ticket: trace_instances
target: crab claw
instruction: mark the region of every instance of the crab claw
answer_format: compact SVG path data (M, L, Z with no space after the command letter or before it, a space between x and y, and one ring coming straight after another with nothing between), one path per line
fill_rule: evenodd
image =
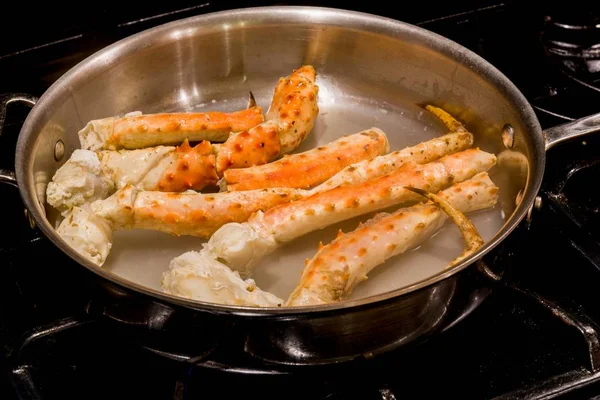
M455 208L446 200L434 194L424 190L412 187L405 187L405 188L426 198L448 215L457 226L460 231L466 246L461 255L451 261L447 268L450 268L469 256L479 249L484 243L483 239L469 218L468 218L461 212Z

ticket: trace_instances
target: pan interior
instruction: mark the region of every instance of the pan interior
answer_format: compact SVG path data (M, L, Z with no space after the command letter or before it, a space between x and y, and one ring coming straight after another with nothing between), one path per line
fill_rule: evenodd
M27 180L42 202L45 185L63 161L55 162L51 152L58 138L67 144L67 155L79 146L77 132L90 120L139 110L145 113L174 111L233 110L245 107L248 91L252 91L260 105L266 110L277 80L305 63L316 67L320 112L314 130L298 150L303 151L370 127L379 127L388 135L392 151L444 134L447 128L417 104L428 103L442 107L467 125L476 138L475 146L499 155L504 149L501 137L502 126L510 122L516 133L514 151L521 164L499 165L490 170L491 179L500 187L500 201L495 209L469 214L485 241L492 240L515 211L515 194L526 186L534 148L541 139L527 111L515 106L513 95L498 83L459 47L447 42L440 42L428 33L403 24L357 14L328 10L282 8L269 12L257 10L189 19L146 32L96 55L59 81L43 99L46 103L33 112L35 119L27 127L37 133L20 142L20 148L34 149L25 155L22 165L33 165ZM171 259L187 251L200 249L204 241L194 237L176 237L153 231L121 231L115 233L113 249L103 269L137 287L160 291L160 279ZM358 286L352 297L361 298L401 288L435 275L462 250L463 245L457 228L447 222L444 228L424 245L410 253L393 258L371 273L368 281ZM265 259L253 278L260 287L285 298L298 281L305 259L314 256L319 242L329 243L340 228L347 233L372 215L366 215L310 234L283 247ZM49 224L43 227L49 232L56 222L56 212L45 206Z
M298 151L307 150L330 142L345 134L349 134L373 127L380 127L389 137L391 149L400 149L444 134L448 131L435 117L412 102L404 99L391 103L356 93L350 88L336 85L336 76L319 75L320 113L314 130ZM160 289L160 278L172 259L189 250L200 249L205 240L187 237L175 237L160 232L121 231L114 236L114 246L104 268L128 279L156 289ZM436 235L423 246L407 254L395 257L371 272L367 282L357 286L352 298L362 298L406 286L431 276L440 271L462 251L463 243L457 228L449 222ZM265 258L253 277L258 286L283 298L287 297L298 281L306 258L313 257L321 240L325 245L334 239L339 229L348 232L354 229L360 221L365 221L374 214L370 214L340 223L307 235L284 246ZM499 205L492 209L474 213L469 215L484 238L489 241L504 223L502 207ZM261 105L268 107L273 81L265 80L258 100ZM226 108L226 104L211 103L199 109ZM480 140L476 143L486 149L491 145Z

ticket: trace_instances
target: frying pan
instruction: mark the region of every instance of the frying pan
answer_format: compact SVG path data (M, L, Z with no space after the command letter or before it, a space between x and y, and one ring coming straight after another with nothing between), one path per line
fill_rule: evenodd
M62 76L39 99L17 94L2 96L1 120L8 102L20 101L34 106L22 126L16 148L16 173L2 170L1 181L17 185L31 220L56 247L107 284L129 294L139 295L168 309L206 319L201 330L218 333L232 322L244 334L244 351L260 359L282 364L311 364L339 362L380 353L448 329L478 305L485 296L478 266L485 255L501 243L532 209L543 177L546 151L562 141L596 131L600 114L543 131L528 101L504 75L476 54L441 36L403 22L363 13L327 8L281 6L240 9L197 16L156 27L120 41L90 56ZM228 111L242 108L250 89L260 105L267 106L277 79L304 64L314 65L318 75L320 113L313 131L298 152L323 144L340 136L376 126L386 131L394 150L444 134L443 125L417 105L425 103L444 108L465 124L475 136L475 145L487 151L510 155L491 170L489 175L500 188L500 200L496 208L471 216L486 242L482 248L449 270L443 268L462 248L455 226L447 226L424 246L379 268L350 300L326 306L282 308L257 308L206 303L161 293L157 280L172 258L188 250L201 248L201 240L145 231L119 232L114 236L115 247L102 269L78 255L54 231L57 212L45 204L44 192L49 179L79 145L77 133L89 120L141 110L145 113L213 109ZM303 258L314 254L318 240L329 241L338 224L285 247L265 261L256 278L258 286L283 296L297 282ZM345 229L357 222L347 221Z

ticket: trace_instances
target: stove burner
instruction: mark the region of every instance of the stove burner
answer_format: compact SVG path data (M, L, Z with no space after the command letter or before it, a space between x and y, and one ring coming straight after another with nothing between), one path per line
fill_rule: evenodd
M563 72L579 83L585 85L591 85L594 89L599 90L596 86L596 82L599 78L600 68L600 14L594 10L588 10L584 7L566 10L559 8L547 13L541 37L546 53L560 65Z
M576 165L569 173L569 175L562 189L556 196L556 200L561 202L568 210L574 220L582 230L590 233L600 245L600 199L596 190L582 190L600 174L600 160L594 160Z
M499 395L498 399L526 398L533 399L544 398L550 394L572 390L585 381L600 381L600 348L597 330L585 317L563 309L537 294L508 285L502 288L484 313L493 313L496 317L486 323L474 326L468 321L434 342L388 354L373 359L332 366L301 367L263 364L251 357L237 355L232 358L226 348L212 354L195 356L156 349L121 336L94 317L83 315L59 319L29 332L16 342L8 358L11 383L21 398L55 398L67 381L72 390L79 391L88 383L78 381L79 375L90 376L99 375L114 382L127 382L122 393L133 397L161 394L161 398L177 399L210 397L239 398L259 390L265 400L280 398L282 392L290 399L305 398L333 400L352 398L371 400L387 400L399 398L402 393L418 390L426 397L438 397L460 381L456 374L463 374L464 370L453 368L465 361L468 366L479 350L503 361L487 364L474 371L467 370L471 391L487 398L491 395ZM521 374L535 362L539 352L533 351L523 356L510 339L520 339L530 351L534 346L556 346L555 351L561 354L560 363L541 373L545 380L526 390L518 385L510 392L502 394L489 387L487 379L504 374ZM474 353L462 347L450 349L452 343L466 334L471 338L468 342ZM560 343L542 334L548 330L560 333ZM425 385L432 375L440 378L439 387ZM515 356L524 363L520 368L509 363ZM527 317L533 311L542 313L543 317L531 320ZM108 354L109 360L115 358L117 364L105 364L102 359ZM514 332L507 332L505 324L510 321ZM66 365L50 361L59 357ZM95 388L101 393L111 396L101 388ZM571 366L564 374L563 365ZM72 362L78 369L69 370Z

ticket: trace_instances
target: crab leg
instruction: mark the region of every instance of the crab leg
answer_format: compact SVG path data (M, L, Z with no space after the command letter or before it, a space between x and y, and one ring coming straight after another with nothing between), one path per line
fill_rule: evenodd
M106 199L95 201L82 207L72 207L57 229L58 233L72 243L73 247L83 255L99 265L103 264L110 250L112 237L111 232L120 229L145 229L159 231L175 235L190 235L206 239L224 224L245 221L256 211L263 211L280 204L302 198L302 192L295 189L283 188L263 189L250 191L209 194L202 194L193 192L175 193L143 191L133 185L127 185Z
M191 147L186 139L182 145L175 147L159 146L152 148L133 150L111 151L102 151L97 153L103 167L104 172L113 180L117 189L121 188L129 184L135 185L143 190L169 192L182 192L189 189L200 190L211 184L216 184L218 178L215 171L215 157L212 146L207 140Z
M309 65L303 65L286 78L280 78L274 92L273 98L266 115L266 119L277 121L279 125L280 155L288 154L297 148L312 130L315 119L319 111L317 100L319 88L315 85L316 73L314 68Z
M303 195L295 189L282 188L262 189L249 191L208 194L202 194L194 192L170 193L151 191L142 191L131 185L127 185L107 199L92 203L91 208L95 215L108 221L114 229L145 229L161 231L179 236L186 235L208 238L220 227L226 223L246 221L254 212L263 211L280 204L300 199Z
M274 250L279 244L288 242L308 233L354 217L393 206L419 201L420 196L403 187L409 186L432 191L439 191L453 184L469 179L478 173L489 169L496 164L496 157L492 154L476 149L468 150L444 157L437 161L422 165L410 163L387 175L358 184L343 186L271 208L267 211L254 213L245 223L226 224L216 231L205 246L205 250L213 254L215 258L222 259L232 268L239 271L242 276L249 276L254 266L262 256Z
M252 105L247 109L229 113L216 111L199 113L171 113L143 114L139 112L131 112L120 118L114 117L92 120L82 129L78 132L81 148L94 151L101 150L136 149L160 145L173 145L182 143L186 139L195 142L204 140L222 142L228 139L232 132L240 132L264 122L261 106Z
M244 168L237 168L226 170L220 185L223 191L238 191L272 187L287 187L309 189L323 182L340 171L346 166L359 161L371 159L389 152L389 144L385 133L377 128L373 128L351 135L346 135L328 144L302 153L285 156L281 159L267 164Z
M233 168L244 168L268 163L283 155L287 154L296 149L311 131L319 111L317 100L319 87L315 84L316 74L315 69L308 64L293 71L288 77L280 79L276 88L264 123L250 129L231 135L225 143L217 146L217 172L221 177L225 170Z
M311 191L312 194L329 190L342 185L354 184L385 175L411 161L421 165L454 153L465 150L472 146L474 139L472 134L458 121L449 114L439 108L428 105L424 107L437 117L446 125L450 132L446 135L423 142L413 146L368 160L361 161L347 167Z
M158 146L151 148L118 151L106 150L95 152L88 150L77 149L65 164L58 169L47 188L47 202L65 215L73 207L107 198L115 189L119 189L129 184L135 185L141 189L168 192L182 192L189 189L200 190L209 184L216 184L218 178L214 170L215 159L210 142L204 141L191 148L186 139L180 147Z
M313 258L307 261L299 283L286 302L286 306L300 306L333 303L347 299L357 284L367 279L367 274L373 269L393 257L418 247L441 228L449 216L458 223L461 231L466 238L467 248L452 264L457 262L481 246L483 241L469 220L462 214L492 207L497 203L498 190L485 171L476 175L471 179L454 185L435 195L416 189L411 189L431 200L434 204L419 204L400 209L391 214L381 213L372 218L353 231L345 234L340 233L336 239L326 246L320 245L319 250Z

